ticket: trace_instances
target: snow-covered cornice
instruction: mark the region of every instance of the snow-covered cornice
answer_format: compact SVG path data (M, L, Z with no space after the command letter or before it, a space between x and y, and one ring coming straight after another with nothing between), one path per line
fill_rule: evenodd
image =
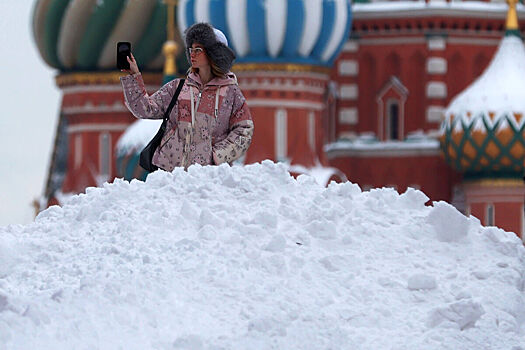
M505 19L508 8L507 3L491 3L474 1L462 2L433 2L427 3L423 1L401 1L399 2L389 2L363 3L353 4L352 9L355 20L366 19L388 18L421 17L433 17L437 16L452 17L468 17L492 19ZM525 17L525 6L517 4L518 17Z

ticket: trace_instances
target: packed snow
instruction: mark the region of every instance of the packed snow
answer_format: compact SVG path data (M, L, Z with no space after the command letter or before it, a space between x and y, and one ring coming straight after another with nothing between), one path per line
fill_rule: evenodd
M482 227L477 219L465 217L444 201L426 207L427 195L411 188L402 194L387 188L362 192L358 186L349 182L322 187L309 176L291 177L284 166L267 161L249 166L191 166L187 172L176 168L173 173L159 171L150 175L145 182L119 180L71 198L63 207L49 207L30 225L13 225L0 228L0 349L440 349L498 349L525 350L525 248L517 236L494 227Z

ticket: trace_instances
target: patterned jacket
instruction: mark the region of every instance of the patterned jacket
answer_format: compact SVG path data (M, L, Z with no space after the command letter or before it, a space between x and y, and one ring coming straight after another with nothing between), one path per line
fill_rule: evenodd
M246 101L237 83L235 75L230 72L226 78L216 77L203 86L198 74L190 73L170 114L165 134L153 157L153 164L164 170L171 171L176 167L186 167L197 163L203 165L230 163L242 156L247 150L251 142L254 126ZM162 119L179 83L179 78L166 84L151 96L147 95L141 73L136 74L121 77L121 82L123 86L126 105L135 117L146 119Z

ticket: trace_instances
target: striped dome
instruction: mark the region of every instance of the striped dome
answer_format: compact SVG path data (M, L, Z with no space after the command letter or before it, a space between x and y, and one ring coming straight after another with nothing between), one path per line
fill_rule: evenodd
M162 46L166 39L166 30L167 12L162 0L114 0L110 1L92 0L38 0L35 5L33 15L33 33L39 52L47 64L62 71L70 71L81 70L86 71L115 69L116 63L116 42L121 41L131 41L134 55L141 66L148 69L161 69L164 59L161 52Z
M198 22L207 22L224 32L228 39L229 45L237 54L237 63L256 62L274 62L311 64L329 66L336 58L348 36L351 26L351 5L349 0L180 0L178 11L178 25L181 32L191 25Z

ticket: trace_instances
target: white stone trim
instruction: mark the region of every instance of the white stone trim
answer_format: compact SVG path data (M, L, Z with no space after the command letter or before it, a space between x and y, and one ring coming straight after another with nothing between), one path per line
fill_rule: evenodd
M74 169L76 169L81 165L82 161L82 148L83 138L81 134L77 134L74 138Z
M344 44L343 48L343 52L357 52L359 48L359 44L357 40L353 39L350 39Z
M123 89L122 85L118 84L119 85L83 85L67 86L60 89L64 95L79 93L88 92L116 92L123 93ZM156 92L161 86L147 85L146 84L145 88L148 94Z
M494 203L487 203L485 206L485 226L495 226L495 208Z
M437 57L429 57L426 63L426 67L427 73L432 74L446 74L447 72L447 61L445 58Z
M429 106L426 111L426 120L427 122L436 123L441 123L443 120L444 116L445 108L441 106Z
M522 205L520 210L521 214L521 229L520 231L522 240L525 245L525 218L524 205Z
M74 124L67 127L67 133L69 134L85 132L109 132L113 131L114 132L124 131L131 125L122 123L118 124L103 123L91 124L86 123L84 124Z
M356 84L342 84L340 87L339 95L342 100L357 100L358 96L358 85Z
M341 124L350 125L354 125L358 123L358 112L357 108L342 108L339 112L339 123Z
M279 108L281 107L286 108L311 109L320 111L324 109L324 104L320 103L313 102L307 101L287 100L271 99L247 99L247 103L249 107L272 107Z
M428 50L433 51L442 51L446 49L446 41L444 37L430 37L427 42Z
M315 151L316 147L316 137L315 139L316 131L316 122L315 113L314 111L310 111L309 113L308 111L308 142L310 147L312 151Z
M99 175L103 176L104 178L108 179L110 176L112 168L112 152L113 154L111 134L107 131L99 134ZM105 165L103 161L105 156L107 156L107 159L104 159L108 162ZM106 136L108 138L105 140ZM107 149L104 147L107 146ZM107 144L104 143L107 142Z
M255 90L259 91L263 90L282 91L305 92L314 93L318 95L321 95L325 93L325 89L323 87L319 87L310 85L300 84L284 84L280 82L274 82L272 83L268 82L264 82L260 84L252 82L251 83L239 84L240 89L244 91L248 91Z
M359 68L359 64L357 60L340 60L338 64L338 71L339 75L344 76L357 76L358 74Z
M432 81L428 83L427 82L426 91L426 96L429 98L443 99L447 97L447 87L445 83L443 82Z
M299 79L318 80L322 82L326 82L330 79L329 75L324 73L310 72L294 72L292 73L284 71L270 71L264 70L242 71L236 72L234 67L234 72L240 83L242 79L256 79L264 77L264 78L291 79Z
M496 46L500 44L501 38L494 39L488 38L481 38L461 37L449 37L448 40L449 43L468 45L474 45L478 46L482 45L487 46Z
M426 39L423 37L395 37L391 38L372 38L360 39L360 45L376 45L407 44L422 44L426 42Z
M281 108L275 111L275 157L276 161L282 161L286 160L287 154L287 111Z
M83 106L78 106L62 107L62 112L64 115L79 114L89 114L104 113L125 112L129 112L126 106L124 106L123 102L119 101L115 101L114 105L102 105L94 106L92 103L88 102Z
M416 147L409 149L390 149L386 148L382 149L339 149L327 150L325 147L326 156L327 154L328 159L333 159L343 157L372 158L381 157L404 157L427 156L440 156L441 152L438 145L433 149L420 148Z
M442 17L461 18L480 18L480 16L489 19L500 19L503 21L506 17L507 8L506 4L483 3L479 6L477 2L470 6L469 2L457 1L453 1L445 4L432 2L430 3L408 1L404 2L385 2L378 5L377 3L361 3L352 5L353 20L370 19L381 18L379 19L402 18L416 18L434 17L438 16ZM518 15L520 18L524 11L522 7L518 5Z

